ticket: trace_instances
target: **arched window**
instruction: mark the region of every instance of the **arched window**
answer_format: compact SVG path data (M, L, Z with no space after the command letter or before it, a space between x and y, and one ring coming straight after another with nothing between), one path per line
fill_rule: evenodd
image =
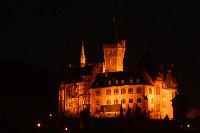
M118 100L116 100L118 99L114 100L114 104L118 104Z
M141 82L140 81L138 77L137 79L137 83Z
M111 80L110 81L109 79L108 84L111 85Z
M129 99L129 103L133 103L133 99Z
M149 94L152 94L152 88L149 88Z
M129 88L128 92L129 94L133 94L133 88Z
M115 88L114 93L116 96L119 92L119 90L117 89L116 90Z
M139 86L137 89L137 93L141 93L141 88Z
M116 85L118 85L118 80L116 80Z
M124 80L122 78L121 83L122 84L124 84Z
M121 103L124 104L126 103L125 99L122 99Z
M107 100L107 105L110 105L111 103L111 101L109 100Z
M106 92L106 95L110 95L111 94L111 90L109 88Z
M137 103L141 103L141 98L137 98Z
M121 94L126 94L126 90L124 88L121 90Z
M100 100L96 100L96 105L100 105Z
M100 94L100 90L96 90L96 96L99 96Z

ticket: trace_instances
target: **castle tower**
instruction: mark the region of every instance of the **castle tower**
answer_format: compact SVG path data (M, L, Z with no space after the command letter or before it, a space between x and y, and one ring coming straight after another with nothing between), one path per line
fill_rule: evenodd
M84 52L84 42L82 40L82 46L80 58L80 67L84 67L86 63L86 58Z
M125 40L119 41L118 38L116 27L116 21L114 17L113 20L113 24L111 36L108 42L103 45L104 55L104 67L103 71L106 72L112 72L123 71L123 62L125 50Z

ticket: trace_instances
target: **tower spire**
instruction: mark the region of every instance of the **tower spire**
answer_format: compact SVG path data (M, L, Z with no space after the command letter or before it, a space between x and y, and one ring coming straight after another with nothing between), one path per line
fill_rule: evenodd
M80 67L84 67L86 63L86 58L84 52L84 42L82 40L82 45L80 59Z
M119 39L118 41L118 35L116 23L116 19L117 18L113 17L112 22L112 28L110 37L108 41L109 44L118 43Z

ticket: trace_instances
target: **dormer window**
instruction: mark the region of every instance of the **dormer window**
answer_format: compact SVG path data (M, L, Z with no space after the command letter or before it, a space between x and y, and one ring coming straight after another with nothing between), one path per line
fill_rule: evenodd
M116 80L116 85L118 85L118 80Z
M140 82L138 77L137 79L137 83L139 83Z
M133 82L133 79L130 79L130 84L134 83Z
M121 83L122 84L124 84L124 80L122 78Z
M111 80L110 81L109 79L108 84L111 85Z

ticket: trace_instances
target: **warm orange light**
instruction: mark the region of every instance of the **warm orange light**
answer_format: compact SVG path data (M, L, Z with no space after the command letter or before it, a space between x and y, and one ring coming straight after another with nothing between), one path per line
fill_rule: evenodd
M49 114L50 117L52 117L52 114Z
M69 128L65 127L65 131L69 130L67 129Z

